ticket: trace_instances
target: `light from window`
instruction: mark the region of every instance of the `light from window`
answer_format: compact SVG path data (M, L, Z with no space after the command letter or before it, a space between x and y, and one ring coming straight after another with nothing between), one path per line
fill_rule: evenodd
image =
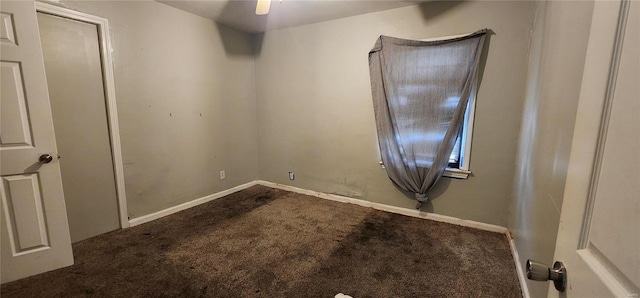
M474 83L465 113L464 117L463 128L458 136L454 147L450 156L448 168L453 169L469 170L469 158L473 125L473 121L475 109L475 102L476 84Z

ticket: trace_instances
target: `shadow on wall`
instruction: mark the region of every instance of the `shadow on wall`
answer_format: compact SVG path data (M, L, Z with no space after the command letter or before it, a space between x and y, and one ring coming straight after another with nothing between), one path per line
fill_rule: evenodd
M215 22L226 53L230 56L254 56L260 53L263 33L252 34L251 32L247 32L229 27L221 23ZM253 23L260 28L265 28L267 21L268 15L262 16L258 16L254 15L255 4L244 1L227 1L219 16L229 16L233 17L250 16ZM246 35L246 38L238 38L238 34Z
M252 35L252 46L254 54L257 58L261 52L261 50L265 33L263 32L259 33L256 33Z
M478 68L478 72L477 85L476 89L479 90L482 84L482 80L483 80L486 63L487 62L490 45L491 36L496 35L497 35L493 30L489 29L488 30L484 43L483 48L483 50L481 54L479 63Z
M216 22L215 24L219 33L225 52L229 56L254 56L255 54L254 48L252 40L252 35L248 33L229 27L226 25Z
M441 18L446 17L447 11L452 10L461 5L466 5L465 1L439 1L435 2L427 1L428 2L423 2L418 5L426 23L430 23L437 22Z

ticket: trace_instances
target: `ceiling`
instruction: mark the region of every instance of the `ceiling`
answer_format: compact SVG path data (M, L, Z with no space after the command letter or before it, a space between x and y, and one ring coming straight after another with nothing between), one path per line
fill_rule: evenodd
M243 31L253 33L320 22L362 14L381 11L415 4L426 0L272 0L271 9L268 15L259 16L255 14L256 0L197 0L193 1L187 0L156 0L162 3L218 22Z

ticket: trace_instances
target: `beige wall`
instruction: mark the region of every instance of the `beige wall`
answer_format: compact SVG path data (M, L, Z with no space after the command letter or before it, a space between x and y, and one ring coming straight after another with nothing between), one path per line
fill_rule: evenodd
M529 64L529 70L523 114L513 199L510 208L510 217L508 226L514 238L523 266L528 258L544 262L548 265L552 264L563 196L572 138L593 6L593 2L572 2L550 1L547 5L539 4L536 13L536 22ZM549 283L527 282L532 297L546 297Z
M513 186L514 168L526 77L527 55L534 15L534 2L434 2L315 24L267 32L262 36L256 63L256 87L258 111L258 131L259 175L261 179L329 193L333 193L401 207L414 208L415 201L396 189L378 164L380 159L371 96L367 55L379 35L419 39L472 32L484 28L492 29L496 34L491 36L484 74L478 95L471 163L472 176L466 180L443 178L431 194L432 201L423 210L456 217L505 226L507 222L507 210ZM296 172L296 181L287 180L290 169Z
M250 35L217 24L210 20L152 1L71 2L63 0L62 5L80 11L107 18L110 24L113 52L116 90L124 164L126 191L130 218L148 214L257 179L256 106L254 87L254 66ZM226 180L219 180L220 170L226 170Z

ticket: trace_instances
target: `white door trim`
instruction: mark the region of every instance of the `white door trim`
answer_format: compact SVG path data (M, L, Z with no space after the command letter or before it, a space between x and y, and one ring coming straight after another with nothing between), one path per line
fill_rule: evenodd
M127 228L130 226L128 217L124 177L124 172L117 111L115 86L111 53L112 51L110 40L108 20L104 18L83 13L41 2L35 1L36 11L97 25L101 54L103 83L105 90L105 94L111 149L113 160L120 224L121 228Z

